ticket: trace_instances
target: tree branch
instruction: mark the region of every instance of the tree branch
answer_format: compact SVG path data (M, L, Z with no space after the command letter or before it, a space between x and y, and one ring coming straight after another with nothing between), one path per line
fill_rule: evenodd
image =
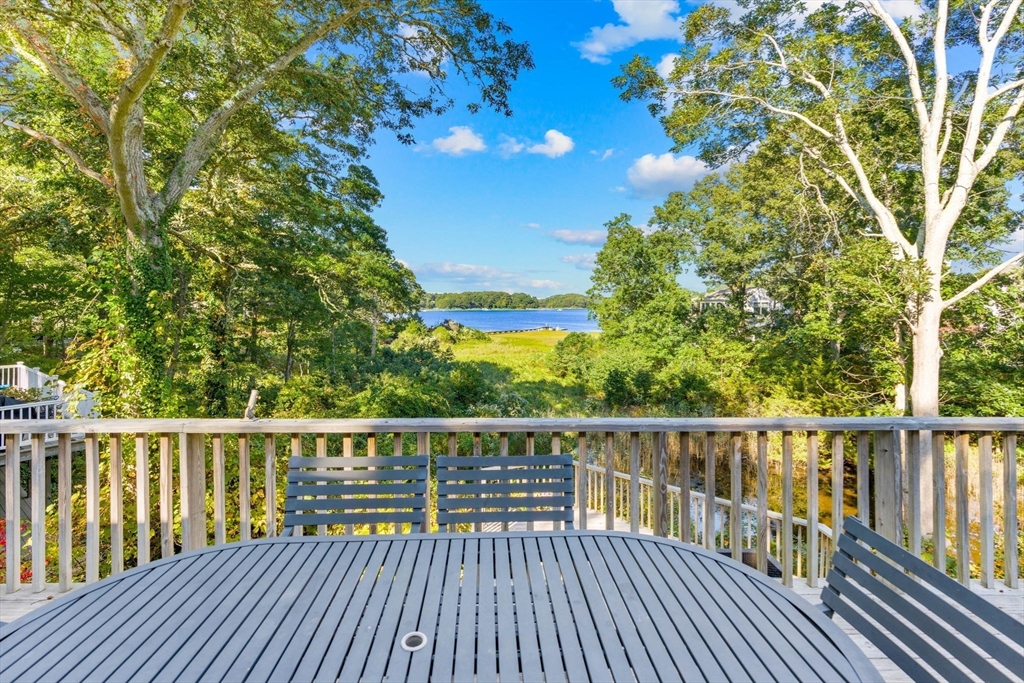
M176 39L186 12L192 4L192 0L172 0L164 16L159 33L146 51L145 55L136 66L121 86L111 114L112 119L117 120L121 113L126 117L128 109L140 98Z
M987 167L997 153L1007 133L1012 127L1024 104L1024 89L1022 89L1006 111L993 131L992 135L981 156L977 159L976 164L979 172Z
M49 144L69 157L81 173L90 178L109 188L114 186L113 181L92 169L88 165L80 155L65 143L52 136L33 129L8 119L2 119L0 123L6 126L19 131L32 138Z
M942 305L943 310L947 309L966 297L975 292L996 277L1012 268L1015 264L1024 260L1024 252L1021 252L991 269L986 273L956 295L944 301Z
M135 232L137 227L158 218L153 212L152 201L143 163L144 153L143 135L144 125L141 110L136 106L177 37L185 15L192 0L172 0L165 13L159 32L142 57L122 84L111 107L108 137L112 170L120 205L129 230ZM148 231L143 227L142 237L148 240Z
M83 77L65 60L57 52L47 38L38 32L28 20L23 17L17 17L11 22L18 36L27 44L38 59L52 76L64 85L74 100L82 107L93 122L104 133L108 133L108 114L101 100L85 81ZM8 12L14 12L8 0L0 0L0 8Z
M929 125L929 115L921 86L918 64L912 48L898 25L889 13L883 8L878 0L861 0L866 3L865 9L883 22L899 48L908 67L908 79L919 124L919 130L923 137L927 132Z
M258 93L269 81L314 44L352 19L369 6L369 0L365 0L330 21L320 24L304 36L291 48L272 62L247 84L238 90L207 117L190 139L170 174L166 183L154 202L154 213L158 216L181 199L194 178L212 153L229 119Z
M1024 78L1015 81L1011 81L1004 84L988 95L987 101L990 102L1008 93L1017 88L1024 86Z
M720 91L703 90L672 90L671 94L682 96L691 95L710 95L735 100L754 102L774 113L790 117L800 121L830 141L836 141L836 135L818 124L805 115L799 112L775 106L766 100L760 97Z

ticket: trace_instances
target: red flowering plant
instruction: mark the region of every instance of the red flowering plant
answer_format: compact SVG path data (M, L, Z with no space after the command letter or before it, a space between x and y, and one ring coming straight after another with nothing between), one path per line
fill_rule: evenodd
M6 580L7 534L7 528L6 519L0 519L0 570L3 574L4 580ZM23 566L19 576L22 583L30 582L32 577L32 571L30 567ZM20 528L22 535L27 531L28 525L23 523Z

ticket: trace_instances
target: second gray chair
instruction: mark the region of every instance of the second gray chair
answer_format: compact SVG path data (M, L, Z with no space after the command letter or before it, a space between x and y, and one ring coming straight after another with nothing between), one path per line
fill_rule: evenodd
M564 523L567 529L573 529L573 460L571 454L555 455L507 456L437 456L437 519L440 530L445 531L456 524L498 522L541 522Z
M412 531L429 531L426 513L426 502L428 455L411 456L351 457L290 457L284 521L285 535L294 534L299 527L315 525L346 525L346 533L351 533L353 524L371 525L371 533L378 524L394 524L397 533L401 533L402 524L411 523Z

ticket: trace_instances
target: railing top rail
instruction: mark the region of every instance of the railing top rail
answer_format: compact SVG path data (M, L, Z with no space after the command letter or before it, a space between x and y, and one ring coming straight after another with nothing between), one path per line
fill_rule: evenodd
M414 418L392 419L131 419L37 420L6 421L1 429L7 432L36 433L203 433L350 433L427 432L676 432L837 431L920 430L949 431L1001 431L1024 432L1024 417L949 417L927 418L901 417L787 417L783 418Z
M38 401L13 404L10 405L0 406L0 411L18 410L51 406L64 404L64 400L60 398L51 398ZM37 422L35 421L23 421L26 422Z

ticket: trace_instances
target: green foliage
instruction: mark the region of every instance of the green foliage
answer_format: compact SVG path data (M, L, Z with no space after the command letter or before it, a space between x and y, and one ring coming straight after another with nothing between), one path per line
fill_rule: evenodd
M290 401L295 392L286 386L298 376L312 376L311 386L339 386L363 392L367 374L388 372L376 360L378 346L390 343L402 327L389 321L416 309L422 294L411 272L396 261L369 214L382 198L371 169L361 164L376 134L387 130L409 144L416 119L452 108L452 78L466 81L470 112L485 106L510 115L508 92L519 71L533 67L528 47L509 38L510 29L471 0L425 0L396 4L150 2L95 4L12 0L0 2L0 72L4 82L0 121L0 197L0 362L22 359L98 390L106 416L239 415L251 387Z

